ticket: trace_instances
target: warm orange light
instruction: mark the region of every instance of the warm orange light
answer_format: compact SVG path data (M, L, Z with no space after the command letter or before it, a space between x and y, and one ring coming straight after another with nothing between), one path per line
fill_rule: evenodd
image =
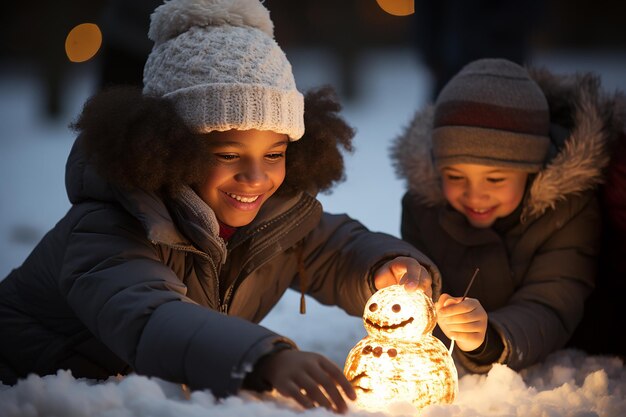
M68 35L65 42L65 49L68 59L72 62L83 62L92 58L98 51L102 43L102 34L98 26L92 23L84 23L78 25L71 30Z
M406 16L415 13L414 0L376 0L379 6L386 12L392 15L399 16Z
M458 376L454 363L443 342L431 335L436 323L436 313L432 300L421 291L407 292L401 285L394 285L377 291L368 301L363 314L364 325L368 333L349 353L344 369L344 373L357 392L356 406L372 411L383 411L393 402L403 402L412 403L418 410L430 404L449 403L454 401L457 392Z

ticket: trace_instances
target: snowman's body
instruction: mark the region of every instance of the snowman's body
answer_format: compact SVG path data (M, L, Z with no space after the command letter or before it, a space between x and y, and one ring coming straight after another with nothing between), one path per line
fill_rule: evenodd
M457 390L457 372L451 357L442 342L431 334L436 322L435 310L431 300L420 291L413 293L407 293L402 286L392 286L379 291L371 297L366 306L363 318L368 335L361 340L350 352L345 364L344 373L357 392L357 405L368 410L383 410L392 402L408 402L420 409L430 404L439 403L451 403L455 398Z

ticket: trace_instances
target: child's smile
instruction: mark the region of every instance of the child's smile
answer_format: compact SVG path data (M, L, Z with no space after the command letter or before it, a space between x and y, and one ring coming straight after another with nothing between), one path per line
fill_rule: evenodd
M241 210L247 211L248 210L258 210L263 202L263 194L251 195L244 195L227 192L222 192L225 196L225 200L235 208Z
M477 223L483 223L488 221L493 215L496 211L496 206L489 208L483 209L479 209L473 208L466 206L464 206L465 213L466 217L471 218Z
M205 181L197 187L198 194L211 208L221 222L232 227L239 227L249 224L256 216L261 207L281 185L285 177L285 156L288 140L286 135L268 131L248 130L244 131L230 130L222 132L212 132L206 135L211 145L211 163Z
M450 205L465 216L471 225L478 228L490 227L499 218L505 217L513 212L521 202L524 194L528 173L518 170L471 164L455 164L441 168L443 192Z

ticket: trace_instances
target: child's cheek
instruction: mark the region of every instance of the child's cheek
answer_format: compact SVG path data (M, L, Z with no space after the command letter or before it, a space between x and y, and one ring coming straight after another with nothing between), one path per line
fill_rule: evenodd
M451 188L452 188L449 183L445 180L442 180L442 189L444 196L448 202L451 202Z
M444 181L442 184L442 189L444 197L447 201L452 206L459 211L461 211L458 202L458 198L462 192L459 187L456 187Z

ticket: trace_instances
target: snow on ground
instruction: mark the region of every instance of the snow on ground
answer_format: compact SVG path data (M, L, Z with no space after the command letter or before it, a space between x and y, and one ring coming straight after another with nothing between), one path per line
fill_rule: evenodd
M0 68L0 237L0 279L21 263L39 239L69 208L64 189L64 163L74 137L66 126L78 113L95 82L88 66L81 66L72 76L66 87L66 107L62 119L52 122L40 117L40 90L31 70L22 68ZM346 103L344 116L357 129L355 154L346 156L347 181L339 185L332 194L319 197L328 211L348 213L372 229L399 236L400 200L404 184L395 178L387 154L390 140L400 133L417 107L424 104L429 80L425 70L407 50L370 53L360 61L359 83L363 89L359 101ZM592 357L576 351L560 351L536 366L519 373L498 365L486 376L466 375L460 378L458 398L453 405L428 407L421 415L432 417L506 416L575 417L626 417L626 372L618 358ZM301 411L294 403L270 394L260 396L247 393L218 402L207 392L195 392L188 396L177 385L156 379L134 376L102 383L75 379L66 371L42 378L31 376L14 387L0 386L0 417L63 416L115 417L136 416L172 417L203 416L330 416L326 410ZM322 353L342 367L349 350L365 333L360 319L348 316L336 307L324 307L309 298L305 317L298 314L298 296L290 291L261 324L294 339L301 348ZM590 70L601 73L606 89L626 88L626 57L609 52L591 55L567 54L536 56L534 62L562 72ZM334 81L333 63L323 52L291 54L298 84L303 89ZM390 406L387 416L416 415L410 406L398 404ZM349 416L364 416L370 413L352 409Z
M207 416L222 417L285 417L302 415L320 417L333 415L330 411L319 409L302 411L293 401L271 394L258 395L248 392L216 402L209 391L196 391L188 395L180 386L158 379L133 375L117 380L96 384L87 380L75 380L68 371L59 371L57 375L42 377L31 376L11 388L0 386L0 415L4 417L47 416L82 417L203 417ZM502 365L497 365L486 375L466 375L460 379L458 399L452 405L432 405L422 410L422 417L465 417L490 416L523 417L592 417L599 416L622 417L626 414L626 402L625 397L626 377L621 361L612 358L588 357L579 352L570 351L557 353L544 362L519 374ZM416 416L418 412L409 404L395 403L384 413L372 413L352 407L347 415L353 417L378 416Z

